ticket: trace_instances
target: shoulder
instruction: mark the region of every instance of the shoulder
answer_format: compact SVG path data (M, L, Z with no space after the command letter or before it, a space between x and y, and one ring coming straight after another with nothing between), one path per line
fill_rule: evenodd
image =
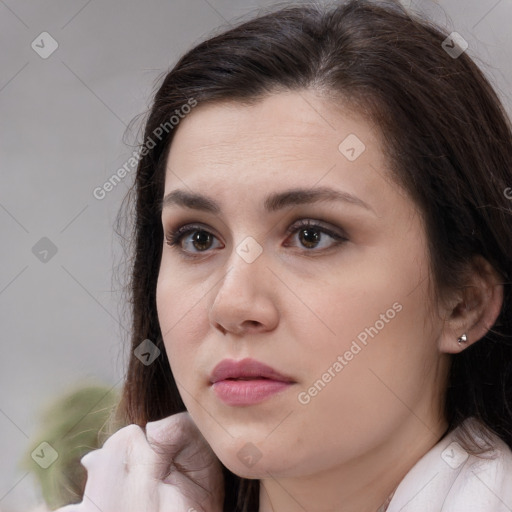
M512 508L512 450L498 437L489 431L485 435L492 445L492 449L479 456L468 454L457 441L460 429L455 429L446 436L416 463L399 485L386 512L442 512L510 512ZM465 422L471 430L477 421L471 418ZM479 441L483 439L475 428L474 435Z

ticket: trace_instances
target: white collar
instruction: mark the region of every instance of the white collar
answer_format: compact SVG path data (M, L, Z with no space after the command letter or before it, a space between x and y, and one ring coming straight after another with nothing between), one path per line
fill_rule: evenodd
M386 512L512 512L512 451L500 438L489 432L489 437L493 440L495 449L482 455L486 459L468 454L454 439L460 427L449 433L417 462L406 475L397 488ZM465 422L471 427L476 420L470 417ZM475 431L475 437L481 438Z

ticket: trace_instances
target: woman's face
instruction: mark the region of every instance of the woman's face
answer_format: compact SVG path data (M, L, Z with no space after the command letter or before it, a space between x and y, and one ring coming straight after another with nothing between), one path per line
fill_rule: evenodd
M410 198L390 179L382 149L387 139L360 116L345 112L309 91L274 94L251 106L234 103L199 105L179 124L168 158L164 196L179 190L185 194L207 196L205 201L167 201L162 211L164 243L157 287L158 316L170 365L186 408L219 458L233 473L259 479L267 473L283 476L310 474L375 452L397 439L428 438L442 419L438 411L446 368L436 342L442 329L442 320L432 313L428 289L430 279L426 237L421 217ZM217 364L225 359L241 360L247 357L262 362L293 380L274 394L235 404L228 389L258 386L258 382L211 386L210 375ZM165 239L178 228L193 225L173 247ZM307 201L320 189L332 189L331 198ZM223 387L228 390L225 400L216 392ZM302 194L287 195L288 191L300 189ZM300 226L306 220L316 227Z

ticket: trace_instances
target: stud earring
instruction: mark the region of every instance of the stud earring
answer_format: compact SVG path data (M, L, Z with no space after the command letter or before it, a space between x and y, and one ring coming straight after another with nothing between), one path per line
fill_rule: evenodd
M462 336L457 339L457 340L460 346L463 342L464 344L467 340L467 338L466 334L462 334Z

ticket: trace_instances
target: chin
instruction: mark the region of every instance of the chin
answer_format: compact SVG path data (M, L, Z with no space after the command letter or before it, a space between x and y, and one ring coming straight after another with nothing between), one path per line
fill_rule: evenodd
M241 478L250 479L260 480L268 477L270 472L272 475L272 472L267 470L262 469L261 466L258 471L254 468L247 468L242 465L238 464L234 466L226 466L230 471L236 475Z
M267 478L271 475L277 475L286 476L287 473L294 468L295 461L285 460L285 456L273 447L270 447L266 450L258 447L250 441L245 439L239 439L236 441L232 441L229 446L223 446L220 450L212 446L212 448L219 459L230 471L240 477L250 479L258 479Z

